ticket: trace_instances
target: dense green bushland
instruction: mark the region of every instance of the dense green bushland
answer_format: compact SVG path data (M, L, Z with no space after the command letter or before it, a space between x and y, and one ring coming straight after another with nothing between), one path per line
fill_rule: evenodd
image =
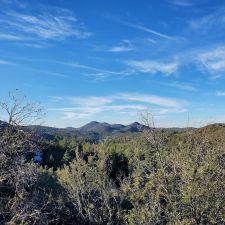
M221 124L213 125L198 129L185 131L181 133L171 132L152 128L149 123L140 134L119 135L103 141L98 144L67 137L63 139L56 138L51 141L38 139L35 135L24 128L21 124L39 116L40 110L29 103L24 103L24 99L19 100L10 94L11 103L1 103L1 107L9 116L8 122L0 126L0 225L53 225L57 224L104 225L121 225L125 224L136 225L221 225L225 224L225 127ZM36 162L34 157L37 151L42 153L42 161Z
M24 173L30 177L21 184L18 177L7 177L6 167L1 167L0 177L7 185L4 190L0 188L1 198L1 215L0 220L2 224L130 224L134 225L145 224L191 225L204 224L225 224L225 160L224 141L225 133L221 132L225 128L214 126L176 134L169 134L149 129L140 134L122 135L97 144L78 141L72 138L47 142L36 142L37 148L43 150L43 159L41 163L35 165L32 161L23 161L16 165L11 161L10 167L24 168Z

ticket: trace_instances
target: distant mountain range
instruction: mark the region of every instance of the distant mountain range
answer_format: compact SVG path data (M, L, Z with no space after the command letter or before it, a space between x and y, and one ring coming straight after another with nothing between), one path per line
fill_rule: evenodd
M77 129L78 130L82 133L91 132L93 132L101 134L105 134L131 132L139 132L142 128L144 126L137 122L135 122L131 124L126 126L121 124L114 124L102 123L94 121L91 122Z
M114 135L114 134L129 133L139 132L144 129L145 126L144 126L137 122L135 122L129 125L116 124L102 123L95 121L93 121L79 128L68 127L66 128L58 128L43 126L32 125L27 127L26 128L40 136L47 139L51 139L57 136L60 138L67 136L74 136L82 138L88 138L92 139L97 140L104 138L104 137Z
M46 139L51 140L55 138L56 137L60 138L67 137L74 137L91 139L95 140L99 140L103 138L117 134L128 133L137 133L142 131L147 127L137 122L132 123L128 125L116 124L102 123L95 121L93 121L79 128L68 127L66 128L59 128L44 126L36 125L32 125L24 127L22 127L26 130L32 131L33 132L40 137ZM187 129L185 128L163 128L163 130L164 130L175 132L179 132L184 131ZM8 124L7 123L0 121L0 128L5 126Z

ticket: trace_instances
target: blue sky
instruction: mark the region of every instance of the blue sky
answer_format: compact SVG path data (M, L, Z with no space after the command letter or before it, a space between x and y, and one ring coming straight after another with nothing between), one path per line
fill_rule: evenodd
M149 111L154 115L157 126L186 126L189 117L189 125L198 126L216 122L225 122L225 1L213 0L164 0L160 1L134 0L113 1L95 0L78 0L74 1L52 0L35 1L11 0L0 0L0 77L1 81L0 98L4 98L8 92L17 89L28 96L32 101L39 102L46 111L45 124L58 127L64 127L69 126L78 127L92 120L103 122L127 124L138 120L141 112Z

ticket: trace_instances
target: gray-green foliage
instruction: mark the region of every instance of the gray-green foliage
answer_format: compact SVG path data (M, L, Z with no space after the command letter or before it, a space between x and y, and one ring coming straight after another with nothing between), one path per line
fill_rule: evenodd
M145 225L152 224L158 225L165 224L172 225L184 224L188 225L207 224L224 224L225 206L225 197L224 193L225 187L225 155L224 148L218 145L213 144L204 136L197 137L195 131L184 134L171 134L162 136L158 131L147 135L156 135L146 139L141 136L131 137L122 136L112 140L93 146L92 151L93 154L85 161L82 156L77 157L72 163L57 172L60 181L78 210L84 221L88 221L94 224L128 224L137 225L141 224ZM121 169L121 174L117 173L120 184L116 185L107 172L111 164L107 164L114 155L118 155L117 160L121 161L123 157L127 158L129 170L129 174L122 176L125 171ZM155 140L151 143L149 140Z
M64 139L54 143L48 143L45 152L45 166L55 168L53 169L43 168L33 164L22 161L14 161L13 157L18 160L18 154L23 153L25 144L32 143L13 132L7 136L8 146L2 144L0 161L1 165L0 177L5 176L7 181L16 197L8 196L5 200L8 204L1 205L1 212L7 209L10 213L9 218L3 218L12 224L60 224L121 225L125 224L138 225L225 225L225 149L224 134L217 126L216 130L212 127L180 133L164 133L159 130L149 129L139 134L121 135L98 144L80 143L73 139ZM15 144L21 143L22 148L15 148ZM0 143L5 140L3 135ZM14 135L19 139L15 142ZM215 133L219 129L219 136ZM6 168L14 173L7 172Z

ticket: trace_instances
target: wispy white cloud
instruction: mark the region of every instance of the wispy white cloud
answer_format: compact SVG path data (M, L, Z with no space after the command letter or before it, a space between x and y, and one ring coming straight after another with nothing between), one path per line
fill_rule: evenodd
M134 109L134 111L147 110L147 106L146 105L136 104L128 104L126 105L111 105L106 107L107 110L112 111L110 110L116 111L131 110L133 111Z
M173 99L170 98L153 95L147 95L135 93L129 93L125 94L122 94L118 96L118 98L127 101L142 102L144 103L156 105L170 107L179 107L183 102Z
M139 24L132 23L125 21L119 20L120 23L129 27L142 31L152 34L161 38L163 38L169 40L177 40L177 38L173 36L168 35L157 31L153 29L149 28Z
M115 46L109 49L110 52L121 52L134 51L135 49L135 48L123 46Z
M41 43L28 43L20 42L16 44L19 45L27 47L35 48L40 49L45 48L51 46L49 44Z
M165 97L159 97L161 96L143 94L135 93L122 93L120 94L111 96L107 96L103 97L102 96L98 97L94 96L82 97L68 97L67 100L68 100L72 103L77 105L94 106L104 105L115 102L115 101L134 102L139 102L168 107L178 107L184 103L183 101L180 101L173 99Z
M66 65L72 66L70 67L78 68L82 69L89 70L97 72L107 73L112 74L119 74L117 73L121 74L120 72L116 72L108 70L106 70L98 68L85 65L78 63L69 63Z
M51 75L52 76L64 78L68 78L68 75L62 73L54 72L45 71L45 73Z
M111 73L101 72L96 72L92 73L85 74L83 75L89 78L87 79L91 79L95 81L104 81L104 80L112 78L112 73L111 75ZM113 77L114 80L116 78L114 77ZM119 78L118 76L117 78Z
M119 45L111 47L108 51L113 52L123 52L132 51L136 50L136 49L129 40L123 40Z
M91 35L78 20L71 11L57 8L53 7L47 7L41 10L37 7L37 13L30 15L25 9L23 13L21 12L10 11L2 12L0 18L1 31L0 34L0 39L12 40L22 40L25 36L29 39L55 40L69 38L67 37L86 38Z
M218 32L223 32L223 29L221 30L223 27L225 23L224 15L225 11L225 7L219 7L221 8L217 8L211 13L201 17L192 19L189 22L188 20L189 27L193 30L204 34L210 30L214 30Z
M172 83L168 84L168 86L174 87L179 89L189 91L194 92L198 91L198 89L192 85L190 84L183 83L177 82Z
M188 111L186 108L163 108L159 110L156 115L164 115L174 113L184 113Z
M4 40L17 41L25 40L27 38L20 36L18 36L13 34L7 33L8 34L4 33L0 33L0 40Z
M12 64L12 62L4 60L1 60L0 58L0 64L5 65Z
M199 31L203 32L209 29L212 25L216 23L217 19L216 20L215 16L211 15L207 15L207 16L201 18L195 19L189 21L189 25L192 30Z
M64 97L56 96L51 97L55 101L64 102L69 106L62 107L50 108L49 111L55 111L63 113L66 118L80 118L89 117L101 113L121 113L129 115L139 112L149 110L153 112L157 115L167 114L172 113L181 113L187 110L183 107L187 104L185 101L164 97L160 96L143 94L135 93L120 93L120 94L109 96L98 96L76 97Z
M68 100L74 104L79 105L87 106L91 107L94 106L105 105L109 103L112 103L113 102L113 98L111 97L99 97L93 96L90 96L86 97L69 97Z
M211 78L217 78L222 77L225 71L225 47L222 46L222 47L217 48L199 53L197 57L198 62L201 67L207 72L211 75Z
M169 75L176 72L178 68L178 62L174 61L174 62L165 63L156 61L148 60L139 61L135 60L127 60L129 61L125 61L125 63L134 69L139 72L146 73L154 74L158 73L162 73L168 75Z
M69 119L74 118L78 119L79 118L84 118L89 117L96 114L104 112L105 113L118 113L129 114L133 112L137 113L138 111L142 111L147 110L147 106L143 105L121 105L117 104L119 105L103 105L88 107L76 107L50 108L49 111L55 111L60 112L64 114L65 118Z
M88 76L92 76L96 78L97 79L104 79L110 77L119 78L130 75L133 72L130 70L119 71L115 71L107 70L90 66L81 64L79 63L67 63L65 64L71 67L80 69L88 71L93 73L89 73Z
M23 0L23 2L19 0L1 0L0 3L3 4L7 5L11 5L15 6L19 8L26 8L27 6L27 5Z

